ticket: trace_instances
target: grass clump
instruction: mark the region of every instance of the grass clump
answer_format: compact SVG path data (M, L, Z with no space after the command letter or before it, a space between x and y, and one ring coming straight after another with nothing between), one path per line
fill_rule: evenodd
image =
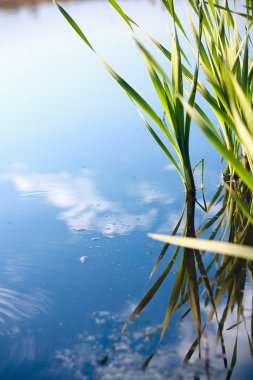
M134 320L151 301L170 273L177 259L180 259L174 283L171 290L163 322L160 341L162 340L173 314L187 306L183 312L182 319L191 312L198 336L184 359L188 361L200 343L207 322L215 317L217 324L217 340L221 343L224 365L227 369L227 380L231 377L236 362L239 325L244 321L243 292L247 282L247 274L252 281L253 239L253 111L252 105L253 87L253 59L250 54L251 36L253 21L253 0L239 2L224 0L222 4L216 0L188 0L190 25L193 38L189 38L178 14L173 0L162 0L165 10L173 20L173 34L171 51L151 36L144 33L171 67L171 71L164 70L158 61L136 37L135 30L141 30L138 24L124 12L116 0L108 0L132 32L136 43L142 54L152 83L164 112L163 116L158 115L148 102L107 63L99 55L78 25L56 0L52 0L59 10L82 40L98 57L106 69L127 94L136 106L145 126L176 169L182 180L186 193L185 201L180 218L171 235L165 236L150 234L153 238L163 241L165 244L158 257L150 276L152 278L171 244L176 245L163 271L144 296L131 315L129 320ZM204 204L203 222L199 228L195 229L195 192L194 169L191 164L190 135L192 121L196 123L209 141L221 155L224 161L223 182L208 205ZM228 364L225 343L223 336L225 323L229 310L233 310L237 306L237 333L230 368ZM195 59L194 68L189 67L184 49L185 43L193 49ZM208 319L204 324L201 310L201 297L209 308ZM217 309L226 293L227 299L221 318L218 317ZM215 214L206 219L214 205L219 206ZM213 252L213 258L209 261L205 259L207 250ZM253 354L252 338L247 332L250 350ZM148 365L154 354L153 352L144 363L144 368ZM200 236L210 230L208 238L199 239ZM208 107L208 112L202 111L202 102ZM183 224L181 236L176 236ZM127 321L122 329L127 329ZM197 27L193 20L198 19Z

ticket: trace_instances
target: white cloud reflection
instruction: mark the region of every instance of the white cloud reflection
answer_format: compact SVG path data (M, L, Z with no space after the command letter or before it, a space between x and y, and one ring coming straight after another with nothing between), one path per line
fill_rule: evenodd
M36 196L44 197L48 203L60 209L59 218L64 221L71 230L95 230L106 235L117 234L126 234L137 228L143 229L150 228L156 219L157 213L157 208L151 207L145 211L134 213L127 212L121 204L107 199L100 194L96 185L93 173L89 170L82 170L80 174L75 177L67 172L61 172L53 174L49 173L40 174L16 172L9 177L19 192L24 196ZM130 190L131 196L137 197L141 204L150 204L155 201L165 204L169 204L175 201L162 191L145 182L136 185L135 189Z
M126 317L114 315L106 311L94 312L92 317L94 321L91 335L87 332L83 331L73 345L69 345L55 352L55 361L52 367L59 378L62 373L68 373L69 378L85 380L91 378L91 371L99 380L127 380L135 379L152 380L156 379L191 380L195 378L203 379L224 380L226 376L220 349L216 341L217 322L213 320L207 324L205 331L206 337L202 336L201 345L202 359L198 359L198 348L188 364L183 364L186 353L196 338L196 331L191 316L182 322L169 326L171 333L158 348L154 357L145 371L141 369L144 361L155 348L161 334L161 325L145 323L143 319L137 323L129 324L125 334L121 334L121 329ZM241 324L238 341L237 361L234 372L235 378L239 378L237 374L242 374L244 380L252 377L244 377L244 372L247 367L251 369L252 365L249 342L245 326ZM223 333L227 352L228 362L231 363L237 332L237 328L226 330L237 321L237 310L235 307L225 322ZM249 332L252 316L251 302L252 298L252 289L246 287L244 295L245 310L250 306L249 310L245 314L247 328ZM225 302L217 307L220 318L225 306ZM208 317L208 310L202 305L202 317ZM205 365L208 358L209 364L208 373ZM130 308L133 306L129 303Z
M130 193L131 193L135 196L137 196L142 203L145 203L160 202L164 204L170 204L174 203L175 200L169 196L170 195L160 189L155 185L146 181L145 181L136 185L130 189Z

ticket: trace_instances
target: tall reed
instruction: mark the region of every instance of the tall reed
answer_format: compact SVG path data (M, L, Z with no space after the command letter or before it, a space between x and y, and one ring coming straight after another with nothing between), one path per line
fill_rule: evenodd
M165 118L159 116L156 112L136 90L132 87L110 66L98 55L86 36L77 24L56 0L53 1L63 15L79 36L85 43L99 58L101 62L112 76L125 91L138 108L139 113L145 125L155 140L174 166L179 174L182 180L186 191L194 196L196 190L190 156L189 142L191 122L191 117L184 109L184 107L179 97L184 98L184 87L183 78L185 67L182 63L182 54L185 56L180 45L177 28L183 29L175 12L173 1L168 2L162 1L172 16L174 33L172 41L172 49L171 53L156 41L150 37L151 41L161 49L167 60L171 61L172 65L171 75L163 70L158 62L148 51L135 36L135 40L144 57L145 63L155 90L164 111ZM198 56L194 73L191 77L191 87L188 102L189 107L194 107L198 80L199 64L199 58ZM135 28L139 28L138 24L129 17L125 13L115 0L108 0L110 4L114 7L133 32ZM202 32L202 4L200 3L198 8L199 18L199 25L198 29L199 33L197 44L200 45ZM153 124L152 127L148 120L147 115ZM162 132L163 137L159 137L159 132Z
M90 49L96 54L105 67L136 105L144 124L160 147L175 167L182 179L186 192L185 204L178 222L170 236L151 234L151 236L165 243L151 273L152 278L171 243L176 246L162 274L157 278L128 319L133 320L151 301L170 273L176 260L180 255L180 263L170 295L162 327L161 340L165 333L173 314L189 303L189 307L183 313L182 319L191 311L198 337L185 357L187 361L199 344L205 327L202 320L200 302L201 296L205 296L205 304L210 305L209 320L215 316L217 323L217 338L221 343L224 365L228 366L223 332L228 310L237 306L237 328L244 318L242 293L246 283L246 270L252 278L253 242L253 113L252 103L253 89L253 60L250 54L251 29L253 24L253 1L245 0L244 6L239 11L235 1L232 5L226 0L221 4L216 0L187 0L191 10L197 16L198 25L197 29L190 15L189 18L194 44L187 34L178 14L173 0L162 0L163 5L173 20L173 37L171 51L149 35L145 34L166 60L171 62L171 74L164 70L157 60L135 36L136 43L143 55L149 75L164 112L164 117L159 116L146 100L108 65L97 53L81 29L57 1L53 0L60 11L72 27ZM192 120L196 123L226 162L223 175L223 183L207 206L202 225L195 230L195 184L190 155L190 133ZM135 21L127 15L115 0L108 0L133 33L141 29ZM194 50L196 59L194 71L188 68L186 56L179 35ZM221 319L218 318L217 307L226 293L227 300ZM227 378L229 379L236 361L237 337ZM220 208L208 221L206 217L213 206L219 204ZM206 263L205 254L208 250L215 253L211 261ZM207 240L198 238L206 232L213 228ZM244 29L239 33L238 18L244 21ZM201 105L203 101L208 107L209 113L203 112ZM153 352L144 363L144 368L154 356ZM248 337L250 349L253 353L252 337ZM184 229L180 236L176 236L182 224ZM190 92L186 92L186 81L190 83ZM217 264L213 277L208 276ZM214 123L211 115L215 115L217 123ZM122 329L127 329L127 321ZM221 258L218 253L226 255Z

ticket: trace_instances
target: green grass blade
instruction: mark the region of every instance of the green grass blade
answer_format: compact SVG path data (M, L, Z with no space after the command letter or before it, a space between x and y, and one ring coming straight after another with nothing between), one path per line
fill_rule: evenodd
M213 132L202 120L185 101L181 99L182 102L185 106L192 117L201 129L204 134L205 134L212 144L220 153L225 159L227 159L233 167L235 171L238 175L249 188L253 192L253 179L250 173L247 171L233 154L232 151L228 150L226 146L223 143Z
M238 12L230 9L230 8L222 6L216 3L217 4L214 4L215 7L219 9L224 10L228 12L230 12L237 15L241 16L245 18L248 18L247 13Z
M248 35L247 33L246 39L244 51L243 65L242 70L242 88L244 92L246 95L247 97L248 89L248 69L249 57L248 40Z
M102 63L105 67L107 70L118 83L125 91L132 100L138 105L149 115L165 134L171 140L171 136L166 126L161 119L152 108L139 94L139 93L134 90L123 78L119 76L113 68L102 59L100 58ZM173 141L171 141L172 143L173 145Z
M109 2L119 14L127 24L134 33L134 31L132 25L133 24L139 28L138 24L127 15L115 0L108 0Z
M173 0L162 0L163 3L165 7L172 17L175 23L179 28L186 38L188 40L189 40L187 35L177 15L174 10L174 4Z
M242 88L239 84L235 77L231 76L230 77L235 93L236 91L238 101L240 105L242 111L248 127L252 135L253 135L253 112L252 108L251 103L249 100L246 96Z
M249 222L253 225L253 218L252 214L248 211L248 205L244 204L240 199L236 193L225 183L224 184L224 185L228 191L229 191L231 196L237 205L238 207L242 212Z
M170 80L165 72L162 68L160 64L157 61L149 52L137 38L134 39L134 40L146 59L150 62L160 75L168 82L170 82Z
M205 122L210 128L217 136L218 138L219 136L219 135L216 128L207 115L197 103L195 101L194 107L198 113Z
M252 159L253 159L253 137L246 126L243 122L237 111L236 107L232 104L231 109L232 107L232 113L233 113L236 124L237 124L238 134L240 138L242 145L246 152L247 149L248 151L248 152Z
M166 96L166 93L162 83L160 79L150 61L147 56L144 56L145 63L147 68L154 87L156 91L161 103L163 108L170 123L174 130L175 118L174 113L174 109L172 101L170 103L170 99Z
M175 28L175 35L173 39L172 50L172 82L173 96L176 98L175 103L175 117L176 121L175 132L177 137L178 143L181 148L182 153L184 153L184 109L180 99L176 96L180 94L183 98L183 83L182 72L181 59L179 43L177 33Z
M163 151L167 156L178 172L182 179L183 183L184 183L184 177L182 171L179 166L175 159L167 148L159 137L139 110L137 110L141 117L145 125L155 140Z
M148 34L146 34L147 36L150 40L165 56L167 58L171 61L172 57L172 55L170 51L166 49L163 45L151 36ZM183 63L182 65L182 70L184 75L187 79L191 80L193 79L193 75L192 74ZM181 49L180 50L181 52Z
M65 10L65 9L61 7L61 6L56 0L52 0L62 14L75 31L87 45L89 48L95 52L94 48L92 46L89 41L80 28L77 24L72 18Z

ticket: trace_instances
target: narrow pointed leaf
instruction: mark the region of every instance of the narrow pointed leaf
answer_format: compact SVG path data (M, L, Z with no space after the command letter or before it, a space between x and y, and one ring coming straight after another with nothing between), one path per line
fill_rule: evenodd
M113 0L108 0L110 3L119 14L124 20L130 28L133 32L134 31L132 25L133 24L138 27L139 27L137 23L128 16L119 5L117 1Z
M253 260L253 248L249 246L246 246L233 243L227 243L219 241L212 241L205 239L200 239L183 237L166 235L154 234L147 234L152 238L161 241L165 243L177 245L183 247L187 247L193 249L199 249L199 250L215 252L226 255L235 257L249 260Z
M72 27L81 38L87 45L89 48L95 52L94 48L92 46L89 41L80 28L77 24L72 18L59 3L55 0L53 0L54 3L65 18Z

